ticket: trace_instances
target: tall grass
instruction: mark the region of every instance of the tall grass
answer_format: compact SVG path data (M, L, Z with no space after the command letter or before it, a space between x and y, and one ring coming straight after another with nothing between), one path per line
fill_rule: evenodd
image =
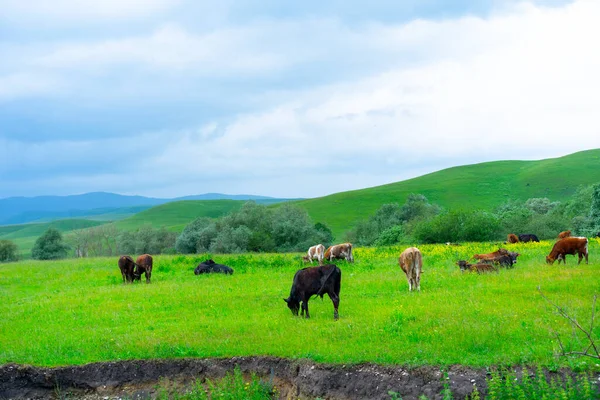
M550 329L556 329L567 346L575 348L583 343L580 338L573 336L570 327L541 297L536 289L539 285L546 295L568 308L573 315L583 321L589 318L591 299L598 290L598 239L590 240L590 264L577 265L570 255L566 265L547 266L543 260L552 247L550 242L512 245L510 249L521 252L516 268L487 275L461 273L454 263L471 255L496 249L495 244L467 244L458 247L435 245L419 246L425 258L420 293L409 293L407 282L396 263L401 247L359 248L355 251L356 263L337 262L342 271L340 320L334 323L332 303L327 296L310 300L311 320L293 317L282 299L288 296L294 272L303 266L299 254L249 254L214 256L214 260L234 267L235 275L193 275L194 266L211 255L156 256L151 284L123 285L116 258L101 258L55 261L27 261L0 265L0 363L16 362L45 366L55 366L114 360L186 357L218 357L268 355L292 358L308 358L318 362L355 363L368 361L382 364L441 365L461 364L476 367L495 365L533 364L554 367L561 365L586 371L594 365L588 360L557 359L554 354L557 345Z

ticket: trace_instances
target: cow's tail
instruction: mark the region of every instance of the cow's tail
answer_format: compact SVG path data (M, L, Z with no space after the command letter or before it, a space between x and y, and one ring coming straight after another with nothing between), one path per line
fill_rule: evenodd
M338 267L334 265L332 269L323 281L322 285L318 292L315 294L320 297L323 298L323 292L322 292L328 280L331 276L338 268Z

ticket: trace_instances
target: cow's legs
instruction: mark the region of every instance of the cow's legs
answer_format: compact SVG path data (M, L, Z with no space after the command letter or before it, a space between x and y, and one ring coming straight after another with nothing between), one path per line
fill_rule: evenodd
M151 275L151 271L146 270L145 272L146 282L146 283L150 283Z
M121 271L122 273L123 283L126 283L126 276L125 272Z
M301 315L308 319L309 318L310 318L309 314L308 305L308 301L303 301L301 306L302 308L302 310Z
M328 295L332 301L333 302L334 310L334 320L338 320L339 319L339 315L338 311L340 299L338 295L336 294L334 294L328 293Z

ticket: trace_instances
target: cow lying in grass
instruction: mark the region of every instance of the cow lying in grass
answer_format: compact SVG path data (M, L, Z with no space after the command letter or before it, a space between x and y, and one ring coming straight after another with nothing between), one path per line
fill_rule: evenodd
M195 268L194 273L196 275L208 273L220 273L232 275L234 271L231 267L221 264L216 264L211 258L201 263Z
M499 266L504 266L508 268L512 268L517 262L517 257L521 254L509 251L505 249L499 248L497 251L489 253L483 254L476 254L472 257L484 263L493 263L501 265Z
M323 266L305 268L297 271L294 276L290 296L284 300L293 314L297 316L301 306L301 315L310 318L308 307L308 301L313 295L322 296L327 293L334 305L334 319L339 319L338 309L340 300L339 295L341 287L341 271L335 264L328 264Z
M455 264L459 266L462 272L466 271L477 272L478 274L490 272L498 272L498 269L491 264L487 263L483 263L471 264L464 260L460 260Z

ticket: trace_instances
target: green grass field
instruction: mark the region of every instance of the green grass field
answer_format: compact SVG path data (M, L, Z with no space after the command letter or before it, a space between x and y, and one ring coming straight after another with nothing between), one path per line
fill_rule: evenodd
M560 359L553 355L558 346L551 330L556 329L566 344L580 350L585 344L572 336L572 329L542 298L536 289L539 285L545 294L568 309L584 324L588 324L593 296L599 291L599 239L590 239L590 264L577 265L575 259L569 255L567 265L547 266L544 261L552 243L510 245L509 249L521 252L516 268L486 275L461 273L453 263L477 253L496 250L497 244L486 243L457 246L427 245L419 246L425 258L420 293L408 293L406 279L396 263L401 247L355 249L356 263L337 262L342 271L340 321L333 321L333 308L330 299L312 299L309 304L312 319L308 320L293 316L282 299L288 296L295 271L302 267L299 254L250 254L214 256L215 260L233 266L235 275L194 276L193 268L207 256L156 256L151 284L123 285L116 258L72 259L51 262L25 261L0 265L0 362L55 366L114 360L186 357L218 357L269 355L291 358L307 358L320 362L345 363L373 362L385 364L482 366L524 364L591 369L593 361Z
M572 154L564 157L534 161L500 161L454 167L404 181L376 187L333 194L324 197L293 202L307 210L313 221L327 224L332 230L337 240L342 240L345 232L354 227L357 221L368 218L383 204L394 202L403 204L410 193L424 194L431 203L435 203L449 209L469 208L490 210L509 199L525 200L536 197L547 197L553 201L565 201L571 196L579 185L587 185L600 182L600 149L596 149Z
M244 201L232 200L187 200L168 203L150 208L135 215L117 222L116 223L117 228L125 230L133 230L145 225L150 225L155 228L159 228L164 227L172 231L181 232L187 224L200 217L218 218L232 211L239 209L244 203Z
M19 258L27 258L31 257L31 250L37 238L43 234L48 228L52 227L64 233L76 230L88 228L104 224L104 221L96 221L84 219L66 219L43 223L37 223L14 225L0 226L0 240L4 239L13 241L17 245Z

